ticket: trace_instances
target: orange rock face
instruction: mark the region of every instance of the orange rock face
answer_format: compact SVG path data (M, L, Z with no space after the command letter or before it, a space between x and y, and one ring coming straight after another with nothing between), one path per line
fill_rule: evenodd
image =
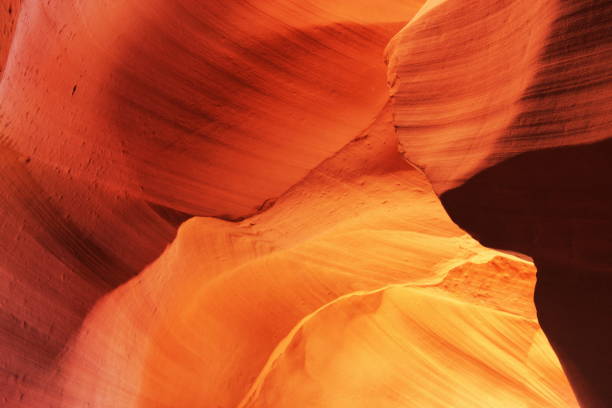
M541 322L584 406L606 407L612 404L612 366L610 317L612 304L609 299L612 245L610 238L612 227L612 148L609 129L612 118L609 107L612 90L609 67L612 62L612 3L605 1L489 1L430 1L428 11L415 18L394 38L388 49L390 83L399 142L404 156L425 172L453 220L486 245L531 256L539 270L536 304Z
M249 1L17 1L2 0L1 12L0 87L0 274L0 402L6 407L215 407L232 408L331 407L579 407L605 407L609 398L608 304L610 155L607 144L609 35L608 6L604 2L526 1L295 0Z

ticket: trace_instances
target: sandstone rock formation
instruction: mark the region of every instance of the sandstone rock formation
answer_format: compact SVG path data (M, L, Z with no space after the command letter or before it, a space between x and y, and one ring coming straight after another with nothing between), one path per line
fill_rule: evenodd
M608 294L610 157L606 139L609 45L606 2L522 1L321 0L223 1L165 0L113 2L2 0L0 107L0 274L0 402L7 407L487 407L578 407L566 373L583 407L607 406L609 374Z
M610 273L612 269L612 143L609 130L612 119L610 112L612 45L612 4L607 1L451 1L429 1L429 11L414 19L395 37L388 51L395 123L405 157L425 172L453 220L485 245L531 256L539 270L536 300L539 318L584 406L605 408L612 403L612 331L609 324L612 309Z

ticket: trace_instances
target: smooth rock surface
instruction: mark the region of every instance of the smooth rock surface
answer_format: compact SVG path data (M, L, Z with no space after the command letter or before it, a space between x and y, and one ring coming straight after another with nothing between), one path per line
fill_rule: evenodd
M394 38L388 49L389 73L394 110L394 119L404 156L425 172L453 220L485 245L533 257L539 271L537 306L544 327L584 407L608 407L612 402L612 353L608 350L612 340L610 288L612 265L612 142L610 138L612 81L610 66L612 62L612 4L608 1L446 1L433 1Z

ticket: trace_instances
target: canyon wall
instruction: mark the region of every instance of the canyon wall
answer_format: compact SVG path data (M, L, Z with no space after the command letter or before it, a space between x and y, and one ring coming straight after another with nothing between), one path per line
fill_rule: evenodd
M612 257L612 143L610 139L612 76L609 68L612 61L612 3L605 1L454 1L430 2L429 11L411 21L393 40L388 50L395 123L403 156L425 172L453 220L485 245L530 256L538 268L538 283L535 300L540 321L585 407L607 407L611 402L612 331L609 327L612 303L609 299Z
M170 1L2 1L0 49L0 274L0 402L7 407L407 407L578 407L604 407L610 400L609 313L611 150L607 131L612 7L602 1L443 1L374 0Z

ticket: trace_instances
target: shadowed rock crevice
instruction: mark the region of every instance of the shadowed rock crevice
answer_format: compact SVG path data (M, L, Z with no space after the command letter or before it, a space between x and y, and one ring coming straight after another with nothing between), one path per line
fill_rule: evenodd
M535 301L538 312L538 319L559 359L582 405L589 408L608 408L612 399L612 388L609 383L612 376L612 330L610 323L612 312L612 286L609 274L595 274L584 270L568 268L568 266L543 264L537 263L538 277L535 294Z
M536 303L542 326L559 356L569 377L585 407L606 407L612 399L609 385L611 377L612 355L609 350L612 339L610 320L612 305L610 278L612 265L612 139L587 145L563 147L524 153L483 171L460 187L448 191L441 196L441 201L455 222L487 246L519 252L531 256L538 267Z

